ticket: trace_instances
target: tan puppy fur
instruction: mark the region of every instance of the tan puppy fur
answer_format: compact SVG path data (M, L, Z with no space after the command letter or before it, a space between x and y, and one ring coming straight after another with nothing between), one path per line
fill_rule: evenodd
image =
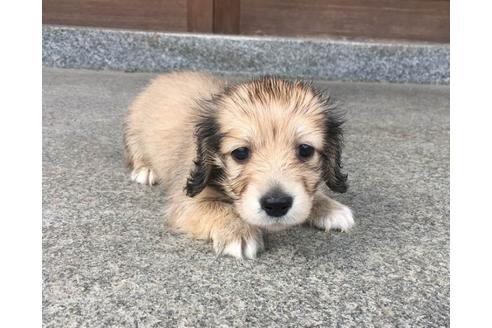
M230 86L214 76L191 72L178 72L159 76L136 99L129 111L125 127L125 156L135 181L146 184L162 183L169 196L166 214L168 223L177 230L199 239L212 239L216 253L240 257L254 258L263 247L262 229L277 230L305 222L325 230L338 229L345 231L352 227L354 223L350 209L327 196L327 187L338 192L346 192L346 176L340 172L342 137L341 122L328 98L304 83L267 78Z

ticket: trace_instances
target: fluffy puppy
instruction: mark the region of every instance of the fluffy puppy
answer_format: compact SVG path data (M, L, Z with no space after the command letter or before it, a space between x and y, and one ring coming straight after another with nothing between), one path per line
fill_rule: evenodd
M241 258L254 258L263 247L262 229L277 230L305 222L322 229L348 230L354 223L350 209L327 196L327 187L336 192L345 192L347 175L341 173L342 122L327 97L302 82L292 82L270 77L230 86L214 76L193 72L176 72L159 76L136 98L129 111L125 125L125 157L130 168L132 180L145 184L162 183L168 195L166 214L169 224L177 230L199 239L212 239L215 252Z

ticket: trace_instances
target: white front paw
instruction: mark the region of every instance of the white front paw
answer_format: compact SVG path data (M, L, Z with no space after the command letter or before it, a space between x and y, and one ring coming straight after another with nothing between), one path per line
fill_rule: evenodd
M264 246L262 236L260 235L258 236L249 236L251 237L237 239L226 243L222 242L219 240L214 239L214 249L218 255L228 255L240 259L244 257L250 259L255 259L259 251L263 250Z
M131 180L141 184L145 184L152 185L156 184L156 178L154 173L153 170L146 167L141 167L133 170L131 174Z
M326 216L313 220L313 224L317 227L321 229L325 229L326 231L333 230L340 230L346 232L355 225L352 212L347 206L342 205L342 206L331 209L329 213Z

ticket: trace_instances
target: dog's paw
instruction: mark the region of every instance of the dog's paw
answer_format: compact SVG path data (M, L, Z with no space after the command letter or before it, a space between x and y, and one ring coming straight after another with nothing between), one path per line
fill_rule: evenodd
M131 174L131 180L141 184L152 185L156 184L157 183L155 174L152 169L145 167L141 167L133 170Z
M237 237L236 239L228 240L227 241L219 237L213 238L213 243L215 252L219 255L226 255L234 257L238 259L246 258L249 259L256 259L257 253L264 249L263 236L262 238L261 232L255 232L242 237Z
M327 231L332 230L340 230L345 232L354 226L355 222L354 221L352 212L349 207L342 205L339 207L334 208L329 211L326 216L316 219L312 221L313 225L318 228L323 229Z

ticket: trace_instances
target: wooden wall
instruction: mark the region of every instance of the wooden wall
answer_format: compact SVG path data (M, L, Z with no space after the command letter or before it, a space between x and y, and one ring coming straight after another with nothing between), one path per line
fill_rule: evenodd
M121 28L159 31L254 35L300 36L319 37L327 36L354 39L408 40L449 43L449 0L43 0L43 24L53 24Z

